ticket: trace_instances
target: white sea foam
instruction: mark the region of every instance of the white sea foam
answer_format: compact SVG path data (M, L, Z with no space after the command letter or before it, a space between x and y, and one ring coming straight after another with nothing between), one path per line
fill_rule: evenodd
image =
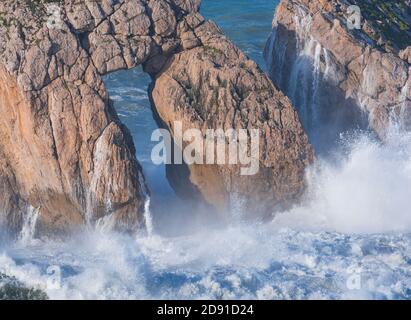
M411 135L392 129L385 144L365 135L355 138L349 143L345 153L334 157L338 162L320 160L314 169L313 167L308 175L309 188L305 204L279 216L277 222L285 225L296 224L306 227L318 227L329 230L351 233L369 233L399 231L411 231L411 161Z
M28 285L43 289L53 299L132 299L151 298L170 299L288 299L389 298L402 299L411 297L409 272L411 255L411 235L375 235L371 236L351 235L320 231L300 231L288 228L280 228L274 224L262 225L239 225L222 230L210 230L185 237L167 238L156 236L137 238L111 233L106 234L90 232L79 236L66 243L45 243L30 247L11 246L0 257L0 264L7 273ZM61 284L57 289L49 286L49 276L45 271L50 265L57 266L62 270ZM361 286L354 291L346 285L351 276L357 272L361 278Z

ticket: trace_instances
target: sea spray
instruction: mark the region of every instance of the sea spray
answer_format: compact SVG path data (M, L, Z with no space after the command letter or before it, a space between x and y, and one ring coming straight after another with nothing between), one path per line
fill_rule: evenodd
M145 199L144 206L144 211L143 215L146 229L148 235L152 235L154 231L153 220L150 207L151 201L143 176L140 173L139 180L140 188L143 194L143 198ZM112 208L111 201L108 200L107 205L107 212L112 212L98 219L95 224L95 229L101 232L108 233L106 232L114 231L116 226L116 218L114 210Z
M308 186L305 204L278 216L276 222L289 226L297 226L303 228L315 228L350 233L356 233L407 232L411 231L411 215L409 211L411 204L411 135L397 130L397 128L391 128L387 135L387 141L382 143L372 136L364 134L357 136L348 136L347 140L340 143L346 144L345 151L336 154L330 159L319 159L315 166L310 169L307 176Z
M388 113L388 120L389 124L390 132L388 132L392 134L393 130L400 132L407 132L407 123L410 123L408 112L409 114L408 107L409 101L407 97L409 88L408 80L401 90L398 97L398 104L390 109ZM371 114L370 119L374 118Z
M144 213L145 227L148 235L150 236L153 234L154 230L153 219L151 210L150 206L151 204L151 200L143 175L139 173L139 182L140 188L143 194L144 200L145 198L144 209Z
M150 209L150 205L151 201L150 197L147 197L145 202L144 209L144 216L146 229L147 233L149 236L153 235L154 230L152 214Z
M273 50L276 48L277 30L273 29L270 35L270 37L268 41L268 46L266 46L264 53L265 58L267 66L268 69L270 74L272 74L276 75L277 74L273 72L273 68L274 56L275 55L277 51Z
M411 102L408 98L408 93L410 89L410 81L406 81L406 82L401 91L400 96L400 105L399 120L401 129L404 129L410 127L407 125L411 122L410 117L410 113L409 108L411 108Z
M318 129L321 124L321 118L320 114L321 112L321 108L319 96L322 83L321 59L322 55L322 48L321 44L317 42L315 46L313 64L313 73L312 92L312 96L310 106L310 111L311 117L310 122L310 127L312 131L313 140L317 140ZM317 130L313 129L316 128Z
M192 230L189 235L168 238L157 235L153 237L124 235L109 231L102 233L89 231L62 242L43 242L41 246L29 247L17 243L0 256L0 265L7 266L10 274L26 285L44 288L51 299L218 299L345 299L349 298L410 299L409 261L411 261L411 217L409 213L411 194L411 136L392 130L386 145L365 134L347 136L340 142L348 145L331 159L320 158L309 174L306 201L288 212L278 214L272 223L260 224L240 221L219 229L212 228ZM48 277L45 266L57 264L63 270L61 290L49 290L46 285ZM357 265L361 265L361 290L352 290L347 284ZM232 199L234 209L239 203L234 195Z
M242 223L219 230L198 231L189 236L168 238L156 237L131 237L115 233L91 233L83 234L64 242L46 242L35 248L9 248L6 255L0 256L0 264L7 263L11 274L25 284L44 288L51 299L254 299L264 297L268 299L311 299L384 298L407 299L411 298L409 291L408 261L411 257L408 249L411 245L411 236L404 234L388 234L368 235L342 234L329 231L307 231L286 227L274 223L257 225ZM47 290L47 275L42 266L56 263L63 269L61 290ZM361 263L362 289L353 291L345 285L351 274L346 271Z
M303 51L305 46L305 41L304 39L310 38L309 34L311 27L312 22L312 18L305 10L300 7L297 7L296 12L294 16L295 29L296 35L296 39L297 43L296 46L298 51Z
M31 243L34 239L36 229L36 225L39 214L39 210L38 209L31 206L29 206L26 215L24 215L23 219L23 223L21 231L19 238L22 243L27 244Z
M97 220L95 224L95 229L101 232L106 232L113 231L116 225L115 215L113 214L109 214Z
M322 47L316 40L310 37L308 41L305 41L303 49L299 54L291 69L291 74L289 80L287 94L291 99L294 104L298 107L300 116L306 129L312 134L318 128L320 115L318 94L319 95L322 82L321 60L322 52Z
M238 193L234 191L230 193L230 199L229 197L230 205L230 215L231 219L230 222L233 223L238 223L242 221L246 213L245 210L245 206L247 202L247 200Z

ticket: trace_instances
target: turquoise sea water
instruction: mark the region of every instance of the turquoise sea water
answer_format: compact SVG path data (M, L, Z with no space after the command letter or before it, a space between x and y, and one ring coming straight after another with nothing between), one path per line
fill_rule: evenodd
M367 136L351 137L345 141L344 154L336 155L332 162L322 159L307 174L309 188L302 204L276 217L273 222L264 225L235 222L225 228L210 228L190 218L196 214L174 195L165 177L165 168L154 166L149 159L153 144L150 140L151 132L156 129L147 95L150 78L138 69L114 73L106 78L105 82L121 119L131 130L137 149L137 156L142 165L151 191L155 229L151 236L132 236L94 231L83 233L63 243L44 240L21 241L13 244L0 244L0 271L15 277L24 284L45 290L50 297L56 299L131 299L135 298L194 299L323 299L357 298L411 299L411 289L411 136L392 132L392 138L384 145ZM265 70L262 53L270 32L273 11L278 1L250 0L204 0L202 7L203 15L216 21L232 40Z

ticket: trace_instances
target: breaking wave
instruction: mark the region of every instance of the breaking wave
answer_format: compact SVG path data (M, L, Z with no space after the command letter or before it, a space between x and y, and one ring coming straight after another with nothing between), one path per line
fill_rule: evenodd
M27 241L4 245L0 252L0 271L30 286L44 290L51 299L175 299L337 299L346 298L411 299L411 216L409 210L411 203L411 136L397 132L392 134L385 145L366 135L346 138L341 143L341 150L327 160L320 160L308 175L309 185L304 203L288 212L280 214L269 224L236 223L221 229L197 228L186 235L167 237L156 235L138 237L95 231L80 234L67 242L36 241L27 245ZM50 268L61 271L58 286L50 286Z
M383 143L366 134L347 137L342 140L342 149L326 160L321 160L308 172L308 190L304 205L295 208L290 212L280 215L277 221L286 225L296 225L307 228L311 227L349 233L407 232L411 230L411 213L409 209L411 205L411 134L402 132L394 128L388 135L387 140Z

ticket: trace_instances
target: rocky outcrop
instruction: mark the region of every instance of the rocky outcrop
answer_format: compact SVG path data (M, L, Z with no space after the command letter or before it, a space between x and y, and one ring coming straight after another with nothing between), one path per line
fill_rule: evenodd
M182 120L186 126L205 128L235 127L260 129L261 168L259 174L247 179L239 177L236 166L190 166L187 177L202 196L212 205L226 207L231 194L252 198L266 213L290 204L303 191L303 169L313 158L312 152L291 103L272 84L256 65L227 40L213 23L205 21L198 12L200 0L153 0L49 1L7 0L0 2L0 186L1 222L16 232L35 221L37 233L66 232L79 225L111 222L117 229L132 231L144 225L144 213L147 191L130 134L119 120L101 80L104 74L141 65L155 80L153 98L161 122L167 124L173 120ZM251 213L258 209L248 205ZM194 94L192 84L199 90Z
M120 122L105 90L101 75L121 69L131 68L166 54L177 46L175 31L177 20L189 12L198 10L198 3L189 0L161 1L137 1L113 0L91 1L42 1L9 0L0 2L0 154L0 188L1 220L10 230L20 231L29 212L38 211L37 230L42 233L65 232L78 225L110 219L117 229L132 230L140 228L144 223L144 207L147 192L130 134Z
M248 129L248 149L251 150L250 133L251 129L259 129L259 152L258 156L259 171L252 175L241 175L241 165L220 164L216 165L188 165L189 180L204 197L207 202L215 206L222 212L233 212L244 217L257 217L270 218L274 212L287 208L298 198L304 187L304 169L313 159L313 154L297 115L290 102L271 82L263 72L223 35L214 22L207 22L199 15L189 15L179 23L177 28L185 50L172 56L156 78L152 91L153 104L163 124L175 134L176 129L173 122L177 120L182 122L183 131L190 128L198 128L205 137L208 129L221 129L225 132L230 129ZM234 143L227 137L227 145ZM188 145L187 141L182 145L183 149ZM183 176L174 174L179 180Z
M333 143L340 133L349 129L370 127L382 138L386 136L387 128L393 123L409 130L411 123L411 102L410 51L411 35L411 8L408 1L390 2L376 0L356 1L335 0L331 1L282 0L277 9L273 24L273 31L266 48L265 55L271 77L275 84L287 94L299 110L302 120L314 145L319 148ZM348 5L358 5L361 9L362 23L360 30L347 28L347 19L352 16L348 12Z

